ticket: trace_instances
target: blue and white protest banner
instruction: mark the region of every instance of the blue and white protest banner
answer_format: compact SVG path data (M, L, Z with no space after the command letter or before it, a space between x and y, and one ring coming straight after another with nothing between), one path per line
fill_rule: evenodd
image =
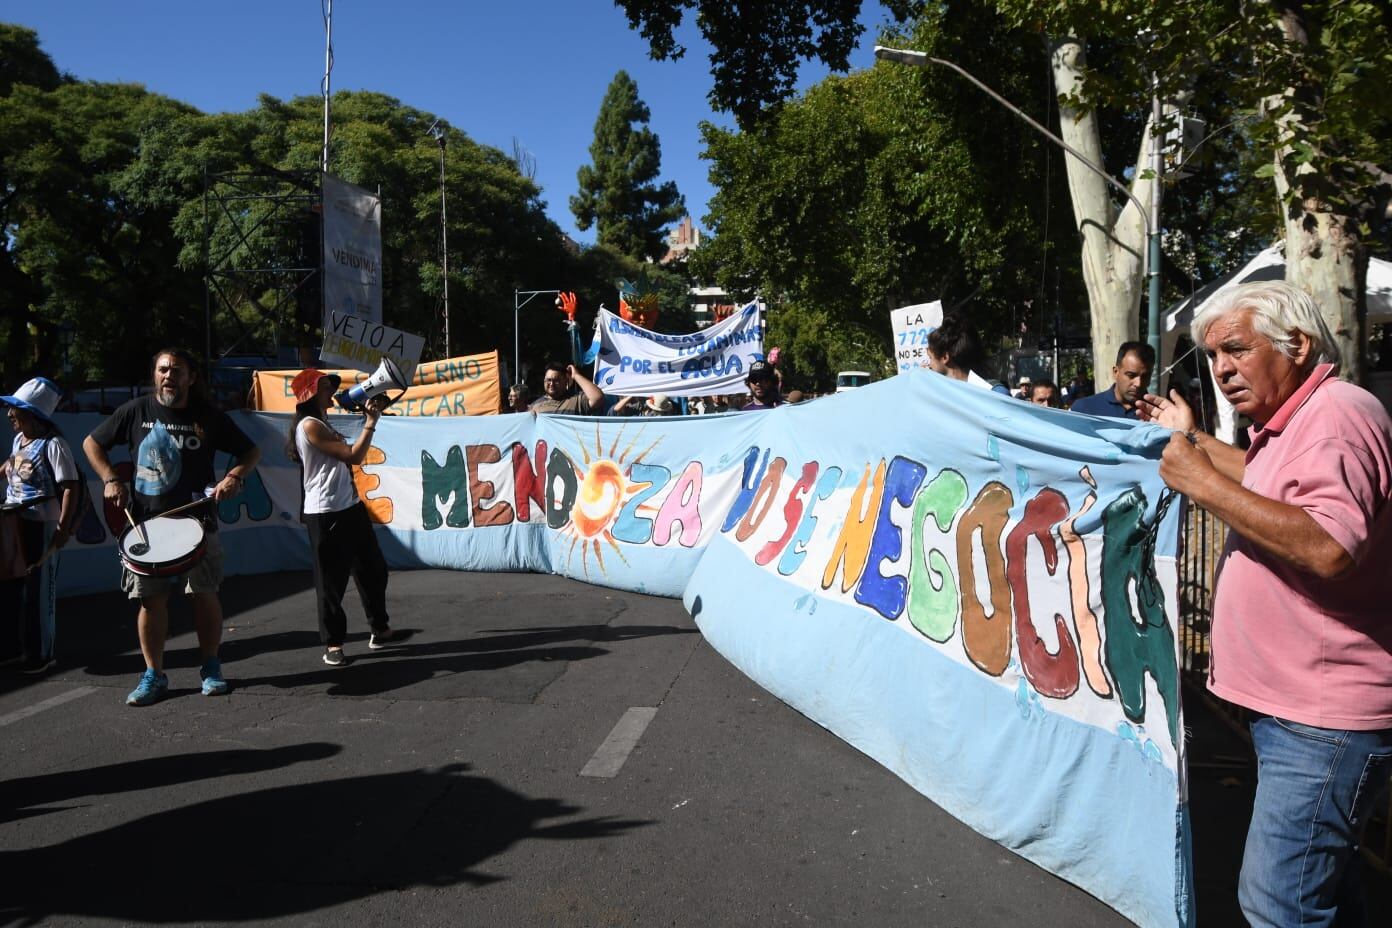
M516 415L443 419L383 417L369 458L353 472L391 566L551 572L620 589L682 597L710 644L759 684L874 759L972 828L1087 891L1144 927L1193 924L1177 626L1178 505L1157 474L1169 433L1154 425L1087 416L1028 404L914 369L861 389L759 414L627 419ZM299 473L282 452L289 415L239 412L234 417L263 450L262 461L238 497L218 505L229 585L241 574L309 567L308 542L298 521ZM67 593L115 589L119 573L113 539L125 522L119 511L87 512L59 564L59 582ZM76 448L99 417L58 415L55 419ZM339 416L334 425L351 435L357 423Z
M598 320L599 353L596 362L594 381L607 395L639 395L698 396L745 391L744 377L752 361L763 358L763 331L757 303L750 303L724 320L696 333L677 335L655 333L639 327L602 308Z

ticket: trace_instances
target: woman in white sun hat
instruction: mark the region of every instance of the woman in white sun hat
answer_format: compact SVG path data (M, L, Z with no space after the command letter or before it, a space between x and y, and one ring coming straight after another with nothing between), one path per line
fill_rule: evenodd
M14 437L9 455L0 466L4 479L3 530L16 536L25 571L2 582L4 615L20 617L23 669L27 673L43 673L53 664L56 633L56 601L57 553L69 540L78 517L80 475L69 446L51 418L61 398L61 389L45 378L30 379L11 395L0 395ZM2 632L8 640L14 631L8 628Z

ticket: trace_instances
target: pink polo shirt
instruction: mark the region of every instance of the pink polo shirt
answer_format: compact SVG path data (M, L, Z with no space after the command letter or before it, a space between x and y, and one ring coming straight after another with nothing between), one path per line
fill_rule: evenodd
M1263 496L1301 507L1353 557L1355 568L1337 579L1323 580L1275 558L1231 530L1220 564L1215 596L1209 689L1233 703L1296 722L1330 729L1373 730L1392 728L1392 500L1392 421L1377 399L1365 390L1334 378L1332 365L1320 365L1266 425L1253 428L1242 485Z

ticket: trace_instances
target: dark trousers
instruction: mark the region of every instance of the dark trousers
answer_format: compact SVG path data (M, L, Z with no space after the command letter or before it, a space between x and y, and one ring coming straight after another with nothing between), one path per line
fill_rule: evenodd
M0 600L7 615L18 617L20 626L19 642L22 656L31 663L53 658L54 621L53 616L56 579L55 555L40 569L24 577L0 581ZM38 562L46 547L46 526L45 522L16 518L25 562L30 564ZM13 629L6 632L7 641L0 648L0 658L15 657Z
M319 631L324 646L342 647L347 631L347 617L341 605L350 573L360 594L369 624L374 632L385 631L389 626L385 595L388 578L388 568L375 537L366 507L360 502L347 509L336 512L303 515L311 545L312 566L318 604Z

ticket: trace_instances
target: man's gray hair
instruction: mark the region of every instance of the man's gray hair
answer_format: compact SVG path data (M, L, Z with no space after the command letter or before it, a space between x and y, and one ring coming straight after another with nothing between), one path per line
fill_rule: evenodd
M1262 281L1243 284L1211 300L1192 321L1192 332L1195 343L1203 347L1208 329L1213 323L1230 314L1242 310L1252 310L1252 328L1289 358L1294 354L1293 333L1300 332L1309 337L1312 344L1307 370L1321 363L1332 363L1337 373L1341 363L1340 351L1314 300L1302 290L1284 281Z

